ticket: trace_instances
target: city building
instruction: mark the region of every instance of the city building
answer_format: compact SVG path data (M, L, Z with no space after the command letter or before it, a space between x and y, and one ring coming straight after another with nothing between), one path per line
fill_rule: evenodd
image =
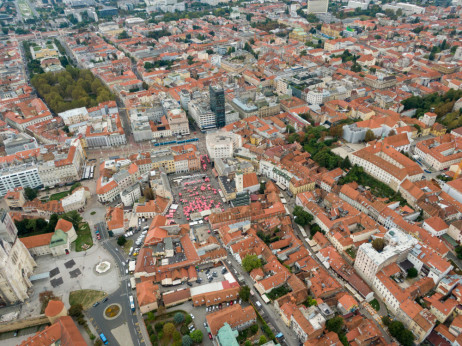
M33 336L20 343L20 346L41 345L53 345L58 344L64 346L85 346L87 344L71 316L61 316L51 326L47 326L44 330L39 331Z
M404 180L408 179L412 182L420 180L423 174L422 168L414 161L399 152L391 146L386 145L382 143L377 143L354 152L348 155L352 165L357 165L363 168L365 172L371 175L375 178L383 182L389 186L394 190L397 191Z
M32 137L25 133L18 134L14 134L10 137L4 140L3 145L4 143L5 150L7 155L11 155L20 152L32 149L38 148L38 145L36 139Z
M210 85L209 87L210 99L210 106L211 110L216 116L216 127L219 128L226 126L225 111L225 96L223 88L218 86L214 86Z
M248 306L244 308L239 304L235 304L231 306L226 307L221 310L206 315L206 320L209 327L212 335L216 336L221 328L227 323L231 328L233 330L239 331L247 328L256 323L256 313L253 306Z
M6 211L2 210L0 214L0 267L0 303L7 305L23 302L29 297L32 284L29 278L32 274L36 264L29 252L22 242L17 237L17 229Z
M328 9L329 0L308 0L307 5L307 12L316 14L317 13L327 13Z
M10 209L18 209L22 208L26 201L25 199L24 192L24 188L20 187L13 189L13 191L9 191L4 197L4 199L7 205Z
M54 233L48 233L20 238L21 241L32 255L38 256L51 255L54 257L69 254L71 249L70 246L77 238L76 232L71 222L61 219L60 219L56 225Z
M237 134L224 132L218 131L220 132L207 133L206 137L206 141L207 151L211 159L224 158L228 158L233 157L233 153L235 149L242 147L242 137Z
M411 236L397 229L391 229L385 234L384 238L386 245L380 253L373 247L372 243L365 243L359 246L354 265L355 269L362 278L370 285L372 284L378 272L383 268L389 264L406 259L408 254L417 243L418 241Z

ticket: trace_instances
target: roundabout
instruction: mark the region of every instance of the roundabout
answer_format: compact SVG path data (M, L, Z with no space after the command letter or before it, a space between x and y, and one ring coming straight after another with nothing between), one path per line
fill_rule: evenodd
M122 307L118 304L110 304L104 311L104 318L107 320L111 320L115 319L120 315L122 311Z

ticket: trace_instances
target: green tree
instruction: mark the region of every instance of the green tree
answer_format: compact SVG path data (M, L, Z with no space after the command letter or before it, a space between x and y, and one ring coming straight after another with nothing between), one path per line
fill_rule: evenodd
M130 38L130 37L126 31L125 30L123 31L118 35L118 39L126 39Z
M203 334L201 330L197 329L190 333L190 336L193 342L197 343L201 343L203 339Z
M326 323L326 328L330 331L334 332L338 334L341 332L344 324L344 319L340 316L338 316L328 320Z
M266 187L266 183L264 182L260 182L260 186L259 191L260 194L264 194L265 192Z
M391 320L389 316L383 316L382 319L382 321L385 326L389 326L391 322Z
M50 233L55 231L56 225L59 219L59 216L56 214L52 214L50 217L47 228L47 233Z
M174 324L169 322L169 323L164 324L163 329L162 329L164 334L169 337L171 337L176 329L174 325Z
M75 304L71 306L68 311L69 316L77 318L82 317L83 317L83 306L80 304Z
M193 345L193 341L189 335L184 335L182 338L182 346L191 346Z
M250 272L254 269L259 268L262 266L261 260L259 259L257 255L253 255L249 254L245 256L242 262L242 265L245 271Z
M377 252L381 252L385 246L385 242L383 238L377 238L372 241L372 246Z
M247 286L241 286L240 290L239 291L239 296L242 300L247 302L249 300L250 296L250 288Z
M252 342L250 340L246 340L244 344L244 346L252 346Z
M122 236L119 236L117 240L117 244L120 246L124 246L127 242L127 240L125 236L124 235L120 235Z
M37 190L35 189L29 188L31 187L27 187L24 189L24 193L27 200L31 201L37 198Z
M299 206L295 206L293 212L293 214L295 218L295 222L300 225L303 226L304 226L312 222L313 221L313 217L310 213L306 212L303 208Z
M417 269L413 267L407 270L407 277L409 278L413 278L417 277L418 273Z
M342 162L340 166L343 169L347 169L351 168L351 163L347 155L344 160Z
M261 335L259 341L259 345L262 345L266 343L267 342L267 338L263 335Z
M175 330L173 333L173 340L176 341L180 341L181 339L181 335L179 331Z
M179 312L176 312L174 316L174 320L175 324L180 324L184 322L185 318L183 313Z
M157 322L154 327L157 333L160 333L158 332L162 331L163 327L163 323L161 322Z
M185 324L188 325L192 322L192 316L191 318L190 314L186 314L185 317Z
M75 230L77 231L79 228L79 226L83 219L79 212L78 212L74 210L66 213L61 216L61 218L66 220L72 223Z
M365 138L365 142L369 142L370 141L375 140L375 136L373 131L369 129L366 131Z

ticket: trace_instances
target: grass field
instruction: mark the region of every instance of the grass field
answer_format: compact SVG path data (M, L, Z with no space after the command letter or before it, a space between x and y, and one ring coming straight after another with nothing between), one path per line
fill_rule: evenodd
M67 197L70 193L70 191L62 191L64 192L59 192L51 195L49 199L50 201L55 200L60 200L65 197Z
M75 251L77 252L84 251L88 249L92 246L93 246L93 241L90 228L88 224L89 223L81 223L78 231L77 232L77 238L75 242ZM89 247L85 248L85 243Z
M128 255L131 247L133 246L134 241L131 239L127 239L127 241L123 247L123 251Z
M379 302L375 299L373 300L369 303L376 311L379 311L380 310L380 306Z
M93 305L97 301L99 301L108 295L103 291L85 289L83 290L79 290L70 292L69 297L69 304L71 305L78 304L82 304L83 308L87 309Z

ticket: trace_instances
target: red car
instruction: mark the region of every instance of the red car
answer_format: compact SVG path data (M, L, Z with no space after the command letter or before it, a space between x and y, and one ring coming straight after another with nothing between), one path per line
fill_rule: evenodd
M230 305L233 305L233 301L230 301Z
M211 341L212 339L213 338L211 333L208 333L208 336Z

